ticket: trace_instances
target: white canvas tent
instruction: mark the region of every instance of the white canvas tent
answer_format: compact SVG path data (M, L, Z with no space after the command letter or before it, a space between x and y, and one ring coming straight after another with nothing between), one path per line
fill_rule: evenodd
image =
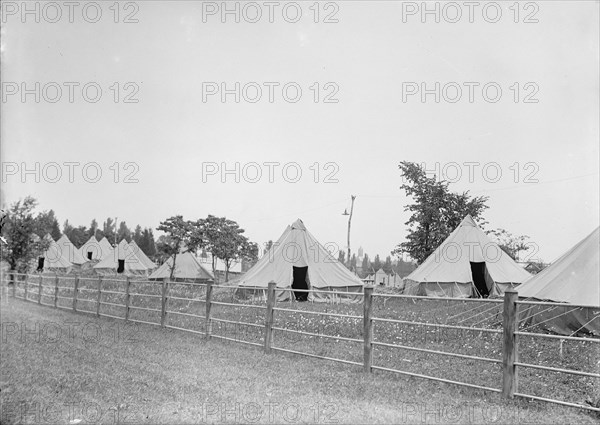
M175 261L175 268L172 281L197 282L206 282L214 279L212 275L197 259L191 252L177 254ZM173 266L173 256L172 256L149 276L149 280L157 280L170 279L171 273L171 269Z
M132 248L124 238L116 248L112 250L111 254L107 256L92 268L100 275L108 275L123 274L127 276L143 276L148 274L148 269L137 256Z
M88 261L81 255L80 250L75 247L65 234L63 234L56 243L60 247L61 255L75 266L80 266L84 264Z
M112 254L113 248L105 237L100 241L96 240L95 236L92 236L79 250L81 256L89 261L99 261L103 259Z
M363 282L351 272L327 251L306 228L299 218L292 225L287 227L281 237L273 245L269 251L255 265L236 281L240 289L253 288L250 292L258 288L265 289L270 281L275 281L278 288L311 289L332 291L331 294L318 293L308 299L319 300L329 298L340 298L334 291L343 292L363 292ZM292 291L278 291L277 296L280 300L289 299ZM306 300L306 292L293 292L297 300ZM353 298L348 295L341 298Z
M506 288L515 287L528 279L531 275L521 267L479 228L470 215L467 215L460 224L436 250L415 270L405 278L405 294L441 297L452 297L463 298L475 296L498 296L503 294Z
M136 255L142 262L147 268L147 269L151 271L157 268L157 265L151 260L146 255L139 246L134 240L132 240L129 245L130 245Z
M39 271L66 274L70 272L73 268L73 264L63 255L59 246L52 238L49 234L43 238L50 242L48 249L41 255L38 264L38 269ZM40 266L44 266L41 270Z
M599 270L600 244L600 228L596 228L593 232L565 253L548 267L532 277L517 289L521 298L567 303L583 307L578 309L571 307L557 307L548 311L542 312L539 307L529 307L525 305L520 307L525 314L525 319L532 324L541 324L544 328L561 334L568 335L576 331L589 332L600 336L600 274Z

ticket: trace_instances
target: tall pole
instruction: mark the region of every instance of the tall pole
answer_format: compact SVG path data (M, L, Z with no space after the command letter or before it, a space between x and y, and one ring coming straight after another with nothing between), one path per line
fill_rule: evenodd
M351 195L351 208L348 221L348 230L347 239L348 247L347 260L350 267L351 272L353 268L351 262L351 253L350 240L351 222L353 211L353 209L354 201L356 197L355 195Z
M117 245L117 233L118 229L117 227L118 217L115 217L115 230L114 241L116 247Z

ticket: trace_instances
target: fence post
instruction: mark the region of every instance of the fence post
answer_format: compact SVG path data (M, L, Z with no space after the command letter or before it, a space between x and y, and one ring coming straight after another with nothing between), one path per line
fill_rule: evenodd
M268 284L267 301L265 317L265 326L264 343L264 347L265 353L270 354L271 350L272 340L273 312L275 301L275 292L276 282L270 281Z
M57 308L58 297L59 287L58 289L59 283L59 278L57 274L55 277L54 300L54 308Z
M13 298L16 298L16 279L14 273L11 273L10 276L10 280L12 281L13 285Z
M28 276L29 275L25 274L24 285L24 300L27 301L28 299Z
M76 275L74 283L73 298L73 302L72 307L73 311L77 312L77 302L79 283L79 277L77 276Z
M518 328L517 311L517 306L516 302L518 298L518 292L511 288L506 290L504 294L503 327L503 372L502 393L505 398L514 398L514 393L518 391L518 377L517 368L514 363L518 361L518 341L515 332Z
M372 310L372 302L373 286L369 285L364 286L363 317L363 322L364 328L363 332L364 340L364 372L368 373L372 372L372 335L373 331Z
M164 327L166 323L167 307L167 299L168 301L167 295L169 283L169 281L163 280L162 283L162 294L161 313L161 317L160 321L161 327Z
M128 275L126 278L125 299L125 321L129 321L130 311L130 278Z
M213 286L213 281L209 280L207 283L206 292L206 302L205 325L205 338L210 340L210 324L211 302Z
M41 304L42 294L42 284L43 278L41 274L39 277L38 294L38 304Z
M101 298L102 282L102 278L100 275L98 278L98 292L97 299L96 312L96 316L99 317L100 315Z

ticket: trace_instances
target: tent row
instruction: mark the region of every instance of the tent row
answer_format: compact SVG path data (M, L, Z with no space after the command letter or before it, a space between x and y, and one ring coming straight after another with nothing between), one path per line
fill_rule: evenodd
M68 273L74 270L81 270L92 269L100 275L113 275L121 272L127 275L148 275L158 266L150 260L133 240L129 244L124 238L114 249L105 237L98 242L93 235L79 250L75 247L66 235L62 235L56 243L48 233L44 238L49 242L49 246L39 258L37 270L58 273Z

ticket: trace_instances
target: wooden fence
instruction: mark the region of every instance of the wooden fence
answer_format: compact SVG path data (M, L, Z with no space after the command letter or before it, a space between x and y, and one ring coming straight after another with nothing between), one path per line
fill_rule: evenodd
M252 304L218 301L213 299L214 288L228 288L233 292L237 288L232 286L182 282L154 282L125 279L70 277L50 277L41 275L21 275L11 273L12 296L47 306L163 327L199 334L207 339L214 338L242 343L260 347L267 353L275 351L311 357L358 366L368 373L378 370L442 382L499 393L507 398L522 397L600 412L600 408L519 392L518 369L523 368L534 368L556 373L576 375L599 379L598 373L519 362L519 337L527 335L543 338L599 343L600 339L537 333L519 331L518 308L520 304L558 305L564 308L565 304L519 301L517 291L507 289L503 299L461 299L460 301L474 304L485 303L502 311L501 327L492 328L403 320L374 316L373 300L401 298L416 300L429 297L382 294L374 294L372 286L365 286L363 294L362 315L310 311L284 307L285 303L277 303L275 282L270 282L266 291L266 303ZM501 358L485 357L377 341L374 323L383 323L473 331L501 336L502 340ZM375 364L372 351L377 347L410 351L494 364L502 368L502 377L495 387L486 386L407 371ZM362 362L294 350L274 344L274 332L297 334L359 344L362 348ZM317 315L322 317L339 318L356 321L358 327L362 323L362 338L356 338L308 332L275 325L275 316L281 313ZM262 343L253 342L230 336L216 334L212 330L215 323L247 326L260 329L262 336ZM265 320L260 323L219 318L212 314L213 306L253 309ZM204 304L204 314L196 314L186 311L169 310L170 304L177 301ZM204 329L196 330L171 324L169 318L182 316L203 324ZM131 310L140 310L160 315L156 322L131 318ZM131 300L145 297L160 300L160 309L134 305ZM180 296L172 290L174 286L200 288L200 296ZM142 284L160 289L160 294L149 294L131 291L133 286ZM123 291L115 291L104 286L111 282L118 282L125 286ZM103 312L103 306L123 309L122 316ZM122 303L105 300L102 295L122 297ZM356 296L357 292L335 292L336 296ZM59 285L61 279L72 280L72 286ZM82 303L95 305L93 309L80 308ZM301 292L300 290L277 288L277 291ZM79 295L86 292L92 293L93 297L84 298ZM328 293L328 291L306 290L310 293ZM60 295L64 290L72 292L71 296ZM458 301L453 298L435 298L439 300ZM68 302L67 306L59 304L61 300Z

